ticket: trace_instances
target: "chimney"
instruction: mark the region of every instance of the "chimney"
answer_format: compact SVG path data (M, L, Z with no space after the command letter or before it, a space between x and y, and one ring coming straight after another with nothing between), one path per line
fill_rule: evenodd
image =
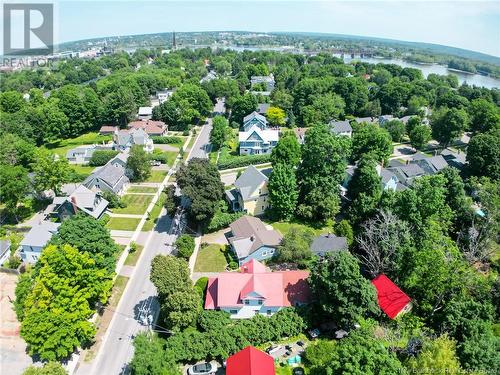
M252 235L250 238L250 239L252 243L255 239L256 238Z
M77 213L78 208L77 207L76 197L75 196L71 196L70 199L75 213Z
M406 159L406 165L410 164L409 163L409 159Z

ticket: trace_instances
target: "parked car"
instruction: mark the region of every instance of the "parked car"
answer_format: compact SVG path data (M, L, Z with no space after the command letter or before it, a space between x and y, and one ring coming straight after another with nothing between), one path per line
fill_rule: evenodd
M161 162L157 160L152 160L150 163L150 165L155 166L160 166L161 164Z
M191 375L210 375L215 374L217 370L217 366L214 364L208 362L204 362L204 363L197 364L192 366L188 369L188 374Z

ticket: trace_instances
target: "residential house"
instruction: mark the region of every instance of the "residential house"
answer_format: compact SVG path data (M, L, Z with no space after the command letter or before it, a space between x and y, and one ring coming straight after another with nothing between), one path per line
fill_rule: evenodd
M174 90L164 89L166 90L157 91L156 96L158 100L159 104L163 104L166 101L172 96L175 91Z
M410 118L411 119L415 115L409 115L407 116L406 116L399 118L399 122L400 121L406 126Z
M3 239L1 240L0 241L0 265L1 265L9 259L11 253L10 248L11 250L11 242L12 241Z
M410 186L416 178L423 176L427 173L423 170L418 164L412 163L407 164L392 168L387 168L396 175L400 183L406 186Z
M423 155L423 157L414 157L413 162L420 166L425 172L425 173L430 175L435 174L439 172L445 168L449 166L445 159L442 155L438 155L430 157Z
M126 174L126 157L119 154L105 165L92 173L83 183L84 186L93 191L109 191L119 195L123 194L130 182L130 181Z
M270 107L271 105L268 103L259 103L257 108L257 112L262 115L265 115Z
M456 168L460 170L463 169L466 163L466 156L465 152L461 152L460 150L457 152L448 149L444 149L441 153L440 155L445 159L449 166L451 166Z
M251 84L252 88L257 85L264 84L265 88L265 91L271 92L270 91L274 90L275 84L274 76L271 74L267 76L251 76Z
M145 131L150 137L155 136L165 136L168 130L167 126L164 122L160 121L148 120L141 120L137 121L133 121L128 124L127 127L129 130L134 129L141 129Z
M357 117L352 120L358 123L358 124L367 123L374 123L378 121L375 118L371 117Z
M305 140L305 136L306 134L307 128L300 128L296 127L292 129L296 136L299 143L299 144L303 144Z
M394 191L399 190L404 190L406 187L400 183L398 177L391 168L384 168L380 165L376 166L377 173L381 179L381 186L383 190L390 190ZM344 180L340 186L340 191L341 195L345 198L347 193L348 187L351 180L357 167L352 165L347 167L346 172ZM398 166L404 167L406 164L399 164L398 162Z
M242 265L239 272L222 272L215 277L209 278L207 288L205 303L205 310L220 310L228 312L233 319L247 319L257 315L270 316L286 307L303 305L311 302L311 292L307 279L310 273L304 270L292 271L269 272L263 264L255 260L251 260Z
M350 138L352 137L352 128L349 121L348 120L340 121L334 121L332 120L329 124L331 130L333 134L338 135L346 136Z
M267 354L251 346L249 346L229 357L226 362L226 375L275 375L274 358Z
M66 157L69 163L76 164L84 164L89 162L93 155L95 151L102 150L112 150L114 145L110 144L108 145L85 145L79 146L73 149L67 150Z
M342 251L348 249L347 239L344 237L338 237L331 233L326 234L322 234L314 238L312 243L310 247L313 254L323 258L327 253Z
M270 154L273 148L277 145L279 138L279 130L271 129L261 130L256 124L247 131L239 132L239 143L240 155L249 155L266 154Z
M262 115L255 111L250 114L244 117L243 122L243 131L248 132L253 126L257 126L260 130L264 130L268 129L268 122L265 116Z
M116 132L114 136L114 140L115 148L120 151L126 151L130 149L133 145L138 145L143 146L143 148L146 152L150 153L153 151L154 147L152 139L149 136L142 128L134 129L135 128L128 130L120 130Z
M138 112L137 118L143 120L148 120L152 118L152 107L150 106L145 106L143 107L139 107Z
M22 260L25 262L33 264L37 262L43 249L47 244L55 233L57 233L60 224L49 221L42 221L42 222L32 227L20 243L21 248L20 253Z
M78 213L78 212L82 212L96 219L100 219L106 211L109 203L106 199L102 198L101 194L90 190L83 185L79 185L75 191L68 197L55 197L50 209L52 210L51 216L57 216L61 221Z
M218 77L217 73L213 70L210 70L200 81L200 83L209 82L212 80L217 79Z
M117 126L104 125L100 128L99 133L101 135L113 135L117 130L118 132L119 127Z
M273 257L279 244L281 243L282 237L278 232L273 229L268 229L260 219L246 215L233 222L230 226L231 232L228 240L238 259L240 265L252 259L261 261Z
M268 178L271 172L271 168L260 171L252 165L246 168L246 169L234 183L235 188L226 191L226 197L233 211L242 211L250 214L254 216L262 215L269 206L268 187L267 188Z
M394 319L403 314L411 310L411 299L400 289L385 275L381 274L371 281L377 292L378 303L381 309L390 319Z
M381 115L380 117L379 115L378 121L380 125L384 125L385 123L394 119L395 118L391 115Z

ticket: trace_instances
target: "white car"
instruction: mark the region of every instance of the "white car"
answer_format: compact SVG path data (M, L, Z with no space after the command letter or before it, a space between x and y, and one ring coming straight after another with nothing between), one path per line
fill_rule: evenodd
M197 364L193 366L191 366L188 370L188 374L191 375L200 375L215 374L217 370L217 366L216 365L211 363L206 362L204 363Z

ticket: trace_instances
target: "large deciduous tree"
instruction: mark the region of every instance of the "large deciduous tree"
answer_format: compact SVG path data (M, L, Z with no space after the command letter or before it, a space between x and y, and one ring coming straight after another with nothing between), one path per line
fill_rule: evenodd
M284 126L285 122L286 114L284 110L278 107L270 106L266 113L266 117L268 120L271 126L278 127Z
M303 229L297 226L292 226L284 236L282 241L277 250L277 257L280 262L290 262L299 264L301 266L305 266L307 262L311 259L313 254L310 247L314 237L314 233L310 228Z
M349 327L358 322L359 319L367 315L378 311L376 290L369 280L365 279L361 274L359 265L355 257L348 252L344 251L330 253L323 261L319 262L314 266L310 277L310 281L313 293L322 311L342 327Z
M137 181L143 181L148 178L151 174L151 169L150 160L146 152L141 145L133 145L130 150L130 152L126 164L127 169L130 171L132 180Z
M330 93L320 95L313 100L312 104L305 106L301 109L303 120L303 124L307 127L316 124L325 124L334 119L342 118L344 114L345 103L341 96Z
M4 165L0 165L0 199L5 206L7 212L14 214L15 217L17 213L17 206L20 201L23 200L30 189L30 183L26 169L20 166Z
M471 130L475 133L484 133L496 129L500 129L500 111L498 107L493 103L485 99L480 98L471 101L468 112L469 112L471 119Z
M433 113L431 120L432 135L434 139L438 141L443 147L447 147L452 142L461 136L468 126L469 120L467 112L463 109L451 108L441 108Z
M224 144L229 137L231 130L228 123L227 119L221 116L215 116L213 120L213 126L210 135L210 142L214 147L216 149L220 149Z
M286 220L291 218L296 210L298 199L298 190L295 169L289 165L280 163L280 164L275 165L271 174L268 185L269 195L272 213L280 220Z
M241 126L243 121L243 118L257 109L257 99L253 94L248 93L243 95L234 100L231 116L231 121L235 122Z
M41 148L37 152L35 161L32 165L32 169L34 173L34 186L36 191L40 193L46 190L53 190L55 194L59 194L61 185L67 181L70 168L67 159L63 158L59 158L45 148Z
M374 124L362 124L354 133L352 143L352 159L356 161L360 159L362 154L371 153L376 160L380 162L384 162L389 158L393 151L391 137L387 131Z
M293 167L297 166L301 158L301 149L297 139L293 132L285 132L281 137L276 146L272 149L271 156L271 161L274 167L278 164L285 164Z
M472 175L489 177L496 180L500 179L500 129L488 133L480 134L473 136L469 143L467 153L468 169Z
M413 127L409 132L409 137L411 146L417 150L421 150L425 148L432 137L431 128L426 125L420 124Z
M224 190L217 167L205 159L193 158L186 165L182 165L177 173L177 182L183 193L190 201L190 212L193 218L199 222L205 222L211 219L215 213L218 207L218 202L223 198Z

